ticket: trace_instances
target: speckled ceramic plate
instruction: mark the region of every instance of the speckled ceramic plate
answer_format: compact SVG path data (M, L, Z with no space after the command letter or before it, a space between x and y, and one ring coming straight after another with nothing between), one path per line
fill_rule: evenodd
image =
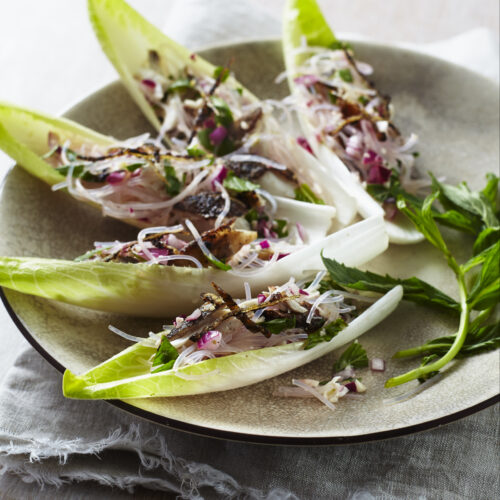
M199 396L134 400L112 404L150 420L175 428L212 436L260 442L290 444L327 444L357 442L396 436L437 426L477 411L491 404L498 398L499 364L498 351L453 363L439 382L407 402L389 406L383 400L410 390L408 385L389 390L382 387L387 378L410 369L416 362L390 360L392 354L398 350L453 331L457 319L410 304L402 304L393 315L361 339L370 356L388 359L388 370L382 374L362 372L363 381L369 390L361 399L342 399L334 413L315 400L273 397L275 387L290 384L292 377L325 379L329 376L335 354L263 383L241 389ZM399 49L355 42L356 54L376 67L375 78L379 88L393 96L397 112L395 121L405 132L415 131L420 137L420 167L446 176L450 183L465 179L474 187L481 186L486 171L498 171L499 159L498 85L466 70L426 56ZM62 192L52 193L49 187L15 167L4 182L0 205L0 255L73 258L90 248L94 240L133 239L136 230L112 219L104 218L94 209L81 204ZM126 317L94 312L63 304L4 290L4 302L22 332L41 354L62 372L65 366L76 372L85 371L130 344L107 330L108 323L138 335L162 328L162 321ZM69 111L67 116L101 132L125 138L151 129L121 85L114 83L90 95ZM273 79L283 68L280 44L274 41L248 43L205 50L204 55L213 62L223 64L235 57L233 67L241 81L261 97L283 97L288 89L273 84ZM427 243L406 247L392 247L371 265L373 269L403 276L418 275L455 296L454 280L438 253ZM455 240L452 245L460 252L462 240Z

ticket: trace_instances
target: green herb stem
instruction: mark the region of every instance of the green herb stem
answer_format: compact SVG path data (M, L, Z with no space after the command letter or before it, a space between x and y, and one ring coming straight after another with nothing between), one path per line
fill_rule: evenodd
M386 381L385 387L392 387L403 384L410 381L424 376L429 373L438 371L455 357L462 347L465 341L469 327L470 311L470 307L467 301L467 291L465 283L465 278L463 273L458 266L456 268L450 265L456 273L459 285L460 293L460 302L461 308L460 325L453 344L445 355L433 363L420 367L404 374L390 379ZM451 255L449 261L454 261L456 266L456 263Z

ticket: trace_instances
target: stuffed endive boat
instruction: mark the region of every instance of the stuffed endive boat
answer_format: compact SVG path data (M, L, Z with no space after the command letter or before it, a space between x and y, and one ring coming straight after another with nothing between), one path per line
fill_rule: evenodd
M355 339L381 321L395 309L402 296L402 288L398 286L374 302L368 299L371 304L366 310L366 298L333 290L320 293L318 289L323 272L319 274L304 290L291 279L281 286L272 286L254 297L247 291L245 299L236 301L218 285L213 284L216 293L207 293L202 298L203 304L186 317L179 317L162 332L143 339L131 336L115 328L109 328L136 343L94 368L79 376L66 369L63 380L63 392L66 397L86 399L118 399L191 395L232 389L256 383L278 375L314 360ZM335 397L334 391L326 397Z
M343 226L351 222L356 212L356 203L345 185L307 153L287 134L272 115L272 106L261 101L235 79L228 68L215 66L169 38L122 0L89 0L88 4L91 21L102 48L119 73L123 83L142 111L159 133L158 140L163 141L173 151L222 156L235 151L240 153L261 155L286 165L293 170L301 169L304 175L312 177L305 181L315 192L322 188L329 193L320 195L327 204L333 204L337 210L337 218Z
M271 239L260 239L249 244L247 259L255 259L250 265L242 265L238 252L224 263L220 259L225 257L217 252L227 252L227 247L245 242L246 234L233 241L234 235L221 225L220 234L210 233L210 240L204 240L208 254L201 253L200 240L186 244L182 239L181 231L155 227L153 232L144 231L135 243L101 242L97 248L76 261L23 257L0 257L0 286L21 292L93 309L142 316L165 317L167 311L189 312L199 299L199 293L208 291L213 280L231 294L236 294L240 291L242 279L247 282L254 293L265 288L269 283L285 282L292 273L297 279L303 279L322 267L320 252L349 266L360 266L384 251L389 246L382 217L375 217L357 223L307 245L297 245L289 255L282 252Z
M392 122L392 111L389 98L381 94L366 77L373 71L367 63L357 61L351 47L337 39L324 18L315 0L287 0L283 26L283 47L289 84L302 126L309 145L322 163L347 185L357 200L359 213L366 217L385 212L390 242L405 244L419 242L424 238L404 217L397 213L396 204L397 190L402 188L411 193L415 193L427 183L419 178L414 166L415 155L411 152L417 141L415 133L406 140Z
M56 118L0 102L0 147L30 173L51 185L53 189L66 189L78 199L101 208L104 214L141 227L176 224L189 214L200 231L218 226L231 217L244 215L253 210L268 218L268 229L272 231L274 212L309 212L311 216L323 220L324 230L322 237L327 233L337 212L335 206L354 203L345 191L325 188L332 185L324 176L324 171L310 164L307 153L299 150L295 160L286 165L267 156L240 152L220 158L210 157L194 157L187 153L177 153L169 150L146 134L124 141L103 135L64 118ZM344 216L337 227L350 222Z

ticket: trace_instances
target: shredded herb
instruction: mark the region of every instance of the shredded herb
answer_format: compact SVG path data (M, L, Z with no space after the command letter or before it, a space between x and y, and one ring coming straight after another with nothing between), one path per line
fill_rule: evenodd
M353 81L353 77L351 72L349 68L344 68L337 71L340 78L344 81L348 83L352 83Z
M166 337L164 336L157 350L153 359L152 365L153 367L157 366L159 367L152 371L152 373L155 373L163 371L170 370L173 366L176 360L179 355L177 351Z
M222 83L226 81L230 74L230 70L227 68L222 66L218 66L214 69L213 78L217 80L217 79Z
M317 197L308 185L304 183L299 186L299 187L295 189L295 200L300 201L316 204L324 205L325 204L323 200Z
M179 194L182 188L182 182L177 178L175 168L166 161L165 160L164 165L165 182L166 184L165 188L168 195L173 196Z
M323 342L328 342L342 330L348 325L342 318L338 318L338 319L328 324L324 327L310 334L309 335L304 344L304 349L309 349Z
M278 334L283 331L295 328L296 324L296 320L295 316L290 316L283 318L278 318L260 323L272 334Z
M236 176L233 171L229 171L226 177L223 182L223 186L227 189L240 193L243 192L254 191L260 187L259 185L254 183L247 179Z
M203 150L195 146L191 147L190 147L186 150L189 156L195 158L200 158L206 155L206 152Z
M85 166L85 165L80 164L78 165L63 165L56 167L56 170L62 175L67 176L71 168L72 167L73 167L72 176L73 178L77 178L81 176L84 170Z
M133 163L135 164L130 164L126 166L126 168L129 172L133 172L138 169L146 165L144 164L146 163Z
M366 350L356 341L348 347L334 364L333 367L333 371L336 373L343 370L348 366L355 368L363 368L368 366L368 359Z
M366 96L362 95L360 97L359 95L358 101L364 106L365 106L369 103L369 99Z
M288 236L289 232L287 227L288 221L283 219L275 219L273 225L273 230L275 231L279 238L283 238Z

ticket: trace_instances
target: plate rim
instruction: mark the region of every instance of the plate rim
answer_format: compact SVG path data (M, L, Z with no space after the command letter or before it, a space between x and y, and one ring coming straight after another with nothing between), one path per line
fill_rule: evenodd
M400 437L440 427L474 414L495 404L500 401L500 392L494 396L459 411L420 423L388 430L349 436L314 436L306 437L253 434L206 427L163 416L137 407L128 403L124 400L102 400L107 403L128 413L167 428L200 436L254 444L297 446L319 446L357 444L378 441ZM466 67L429 54L403 47L372 41L348 39L351 43L372 47L409 53L413 56L432 59L442 65L456 67L498 88L500 84L494 80ZM22 335L41 356L59 372L63 374L66 368L41 346L24 324L20 316L15 312L6 295L3 287L0 287L0 298L10 317ZM262 38L239 40L234 42L210 44L194 49L195 53L243 45L274 43L281 41L279 37ZM118 78L89 91L85 96L74 100L57 116L63 116L97 92L117 84L123 85ZM0 194L4 189L7 178L11 173L16 164L12 161L12 165L5 175L0 184Z

